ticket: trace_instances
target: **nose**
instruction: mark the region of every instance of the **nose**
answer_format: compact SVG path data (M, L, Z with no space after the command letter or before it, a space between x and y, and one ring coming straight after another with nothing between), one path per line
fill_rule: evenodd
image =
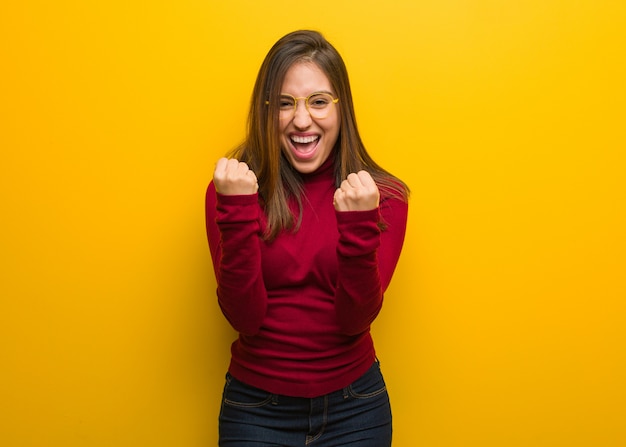
M311 124L312 120L308 110L306 106L303 101L298 101L294 114L293 122L295 127L299 129L303 129L308 128Z

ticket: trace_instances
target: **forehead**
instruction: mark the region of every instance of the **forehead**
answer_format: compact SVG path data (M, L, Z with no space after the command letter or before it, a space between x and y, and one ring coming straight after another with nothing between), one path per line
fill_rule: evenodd
M313 92L322 91L332 92L332 87L328 78L322 70L313 62L298 62L291 66L286 73L282 86L281 91L296 96L307 96Z

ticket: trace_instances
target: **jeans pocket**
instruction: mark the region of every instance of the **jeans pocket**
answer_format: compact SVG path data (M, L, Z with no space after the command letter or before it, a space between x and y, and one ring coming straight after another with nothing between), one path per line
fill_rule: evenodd
M242 382L227 374L227 379L223 394L223 401L224 405L239 407L246 407L250 408L255 407L262 407L272 402L274 395L258 388L253 387Z
M366 373L350 385L349 385L347 389L350 396L357 399L366 399L381 395L386 392L386 386L378 363L375 363Z

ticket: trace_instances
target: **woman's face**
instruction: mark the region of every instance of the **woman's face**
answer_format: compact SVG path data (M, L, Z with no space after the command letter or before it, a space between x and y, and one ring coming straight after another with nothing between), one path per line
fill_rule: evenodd
M333 149L338 137L340 126L340 115L338 109L338 104L332 103L328 104L323 118L315 118L308 112L304 99L313 93L320 92L328 93L335 99L337 94L333 90L327 77L317 65L311 62L300 62L291 66L287 73L280 92L298 99L295 114L290 111L281 111L279 122L282 144L288 159L293 167L302 174L315 172L328 158ZM312 115L321 115L315 111ZM312 105L311 110L316 106Z

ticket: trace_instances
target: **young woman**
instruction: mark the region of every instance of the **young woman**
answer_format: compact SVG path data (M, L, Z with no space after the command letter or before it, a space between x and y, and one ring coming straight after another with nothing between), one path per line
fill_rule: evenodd
M381 308L384 295L401 252L406 228L408 189L404 183L377 165L367 152L358 134L347 71L338 51L316 31L297 31L284 36L271 48L258 73L249 114L247 139L230 157L218 160L206 197L206 219L208 238L217 281L217 297L223 313L240 337L233 343L231 362L226 378L219 421L219 446L337 446L382 447L391 445L391 413L389 401L369 329Z

